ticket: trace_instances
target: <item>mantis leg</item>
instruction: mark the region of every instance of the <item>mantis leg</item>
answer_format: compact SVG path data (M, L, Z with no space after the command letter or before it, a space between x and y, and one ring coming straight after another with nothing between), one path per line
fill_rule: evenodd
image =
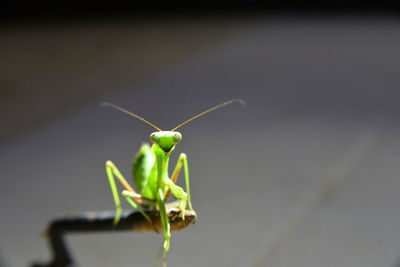
M107 161L106 164L106 171L109 182L113 197L116 209L116 213L114 221L114 224L117 224L119 222L122 210L119 196L116 183L115 181L115 177L116 177L126 190L135 194L139 196L129 184L126 180L122 175L116 166L111 161ZM141 204L142 200L143 199L139 198L136 200Z
M175 198L180 199L182 200L179 208L182 212L182 217L184 220L185 215L185 211L187 202L187 198L188 194L179 186L174 183L169 178L168 180L167 178L166 183L169 189L172 193Z
M137 203L132 200L132 198L136 200L139 199L141 199L141 195L140 195L136 193L125 190L123 192L122 190L122 195L125 199L131 206L142 214L149 222L149 223L153 224L150 218Z
M187 195L187 200L191 211L193 210L191 202L190 185L189 180L189 170L187 158L186 154L182 153L181 153L178 160L170 179L175 185L183 165L184 170L186 187ZM165 195L165 200L167 200L171 193L171 192L170 188Z
M162 189L159 189L157 195L157 202L160 212L160 216L163 228L165 241L164 242L164 250L167 251L169 250L171 234L170 231L170 227L168 218L165 205L164 199L164 195Z

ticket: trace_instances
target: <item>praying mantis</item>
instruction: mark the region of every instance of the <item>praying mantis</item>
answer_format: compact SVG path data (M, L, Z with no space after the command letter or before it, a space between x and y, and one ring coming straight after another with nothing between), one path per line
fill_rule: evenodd
M113 104L105 102L100 105L113 108L136 118L146 123L158 131L150 134L149 138L152 144L151 146L146 143L142 144L133 161L133 181L137 190L136 192L111 160L106 161L106 172L116 209L114 220L113 224L118 224L120 219L122 210L121 206L120 195L136 210L140 212L151 224L151 219L144 211L144 209L159 210L164 238L163 248L166 253L170 248L171 231L166 209L166 203L171 194L175 198L180 200L179 208L184 219L187 204L190 211L194 212L191 200L189 177L189 168L186 154L181 153L170 177L168 173L169 159L176 146L182 139L182 134L176 131L180 127L205 114L227 105L238 102L244 106L244 101L240 99L232 99L208 109L188 119L169 131L163 131L158 127L136 114ZM183 166L186 188L186 193L176 182ZM119 196L116 181L118 180L124 189Z

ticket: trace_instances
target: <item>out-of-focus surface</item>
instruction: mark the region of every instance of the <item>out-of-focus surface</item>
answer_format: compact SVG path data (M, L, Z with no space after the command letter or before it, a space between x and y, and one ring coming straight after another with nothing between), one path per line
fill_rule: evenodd
M244 98L248 106L232 105L182 127L183 141L177 146L172 163L180 152L188 153L191 176L192 202L198 214L198 222L188 229L173 234L168 260L169 266L363 266L397 266L400 253L400 203L398 168L400 157L399 119L400 22L394 17L267 17L260 16L253 18L201 18L189 20L125 21L92 24L36 25L1 29L1 111L3 140L0 150L2 172L0 183L0 242L1 254L9 266L27 266L30 261L49 259L48 248L40 234L50 220L59 214L114 208L105 175L104 162L110 158L129 177L132 158L152 129L143 123L116 111L98 106L104 100L118 104L139 114L164 129L170 129L190 116L230 98ZM128 233L124 234L80 235L68 237L73 251L82 266L150 266L162 240L162 235Z

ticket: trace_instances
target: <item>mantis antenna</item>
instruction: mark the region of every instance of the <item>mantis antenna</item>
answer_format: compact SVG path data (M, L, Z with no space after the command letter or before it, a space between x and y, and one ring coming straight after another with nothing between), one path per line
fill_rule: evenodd
M99 105L103 106L107 106L115 109L127 114L136 118L144 122L161 132L162 130L158 127L148 121L136 114L122 108L118 106L111 103L105 102L103 102Z
M245 101L241 99L233 99L228 101L227 101L206 110L188 119L171 130L172 131L174 131L184 125L199 117L204 115L210 112L220 108L222 107L233 103L238 102L243 106L245 106Z

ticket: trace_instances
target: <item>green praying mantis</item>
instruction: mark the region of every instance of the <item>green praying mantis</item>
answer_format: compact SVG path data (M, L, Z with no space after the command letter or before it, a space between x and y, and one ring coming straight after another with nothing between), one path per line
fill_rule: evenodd
M189 168L186 154L181 153L170 177L168 173L169 158L176 145L182 140L182 134L176 131L180 127L205 114L232 103L238 102L244 105L244 101L240 99L232 99L204 111L188 119L176 127L169 131L163 131L158 127L136 114L110 103L102 103L102 106L107 106L113 108L136 118L146 123L158 131L150 134L149 138L153 146L146 143L143 144L136 155L133 162L133 181L137 190L135 191L111 160L106 161L106 172L116 208L116 212L114 220L114 225L119 222L122 210L120 198L116 183L116 178L124 188L120 195L137 211L139 211L151 224L152 222L148 215L143 211L146 209L159 210L164 237L163 247L165 252L169 251L171 234L166 208L166 202L171 194L176 199L180 200L179 208L182 212L183 220L187 204L189 205L189 210L194 212L191 200L189 177ZM186 188L186 193L176 182L183 166Z

